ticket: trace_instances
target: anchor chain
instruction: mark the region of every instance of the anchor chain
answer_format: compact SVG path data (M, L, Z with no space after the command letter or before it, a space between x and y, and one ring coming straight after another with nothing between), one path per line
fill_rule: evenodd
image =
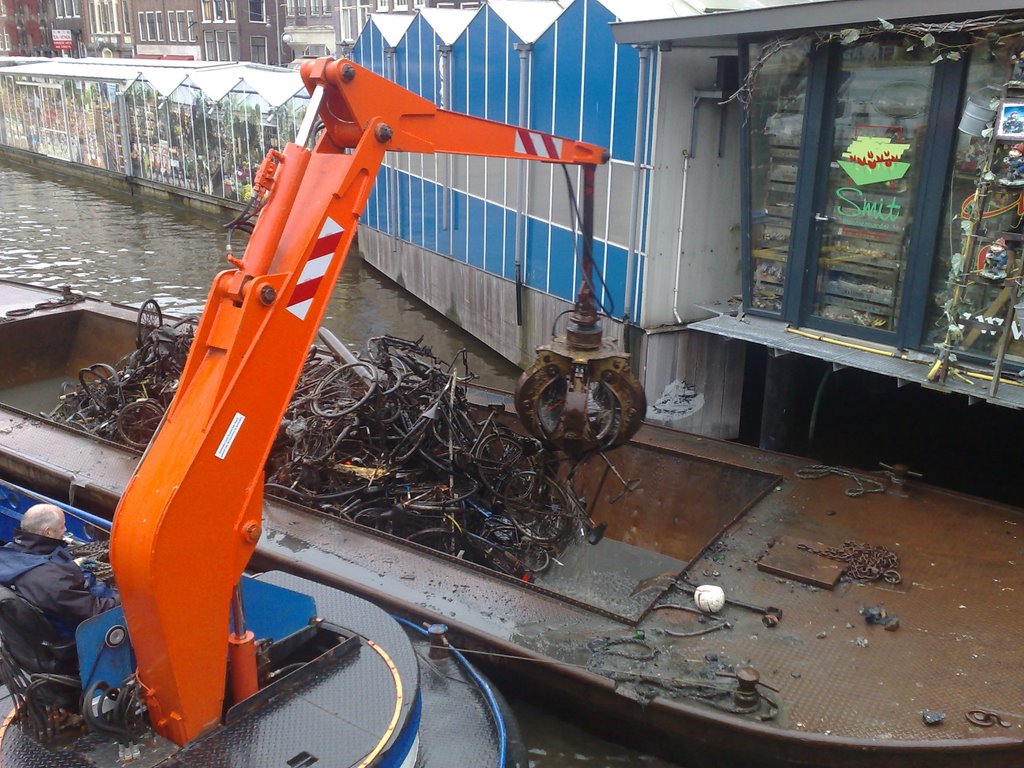
M886 547L866 544L848 540L840 547L833 547L818 549L803 543L797 545L798 549L843 563L846 574L850 579L860 581L873 581L882 580L891 584L898 584L903 580L899 570L899 557Z

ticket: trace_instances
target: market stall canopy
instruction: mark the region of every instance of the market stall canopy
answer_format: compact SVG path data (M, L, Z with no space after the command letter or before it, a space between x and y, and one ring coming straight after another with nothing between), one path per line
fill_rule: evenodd
M196 62L176 61L172 64L151 60L118 60L114 63L107 59L47 59L25 64L13 65L6 70L9 74L28 77L95 80L107 82L119 82L126 86L138 80L145 80L164 97L168 97L181 85L191 85L201 90L207 99L217 102L230 92L256 93L272 107L280 106L297 95L306 96L299 73L293 70L246 63Z
M423 8L420 12L421 16L435 32L445 45L453 45L467 28L479 9L431 8ZM496 4L492 2L492 8Z

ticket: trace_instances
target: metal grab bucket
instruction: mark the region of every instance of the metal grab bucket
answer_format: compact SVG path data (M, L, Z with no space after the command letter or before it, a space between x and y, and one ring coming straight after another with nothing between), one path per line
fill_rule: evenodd
M972 136L979 137L983 135L983 130L989 126L995 115L995 110L990 105L990 100L976 96L970 96L967 101L958 127L959 131Z

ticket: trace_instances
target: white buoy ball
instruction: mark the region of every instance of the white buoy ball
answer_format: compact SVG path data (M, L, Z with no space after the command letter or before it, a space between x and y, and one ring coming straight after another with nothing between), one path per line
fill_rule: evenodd
M724 607L725 603L725 594L721 587L714 585L700 585L695 590L693 595L696 606L702 611L706 613L716 613Z

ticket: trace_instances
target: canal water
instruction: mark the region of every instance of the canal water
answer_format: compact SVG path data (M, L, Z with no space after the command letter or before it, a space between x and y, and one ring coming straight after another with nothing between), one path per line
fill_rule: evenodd
M199 313L214 274L227 267L224 257L225 232L217 220L140 199L117 196L98 189L12 168L0 162L0 278L53 287L69 284L77 292L112 301L136 305L153 297L171 314ZM411 339L423 338L439 357L451 360L464 348L480 384L511 390L520 371L515 366L362 262L357 252L349 255L323 325L353 348L361 348L369 337L387 333ZM511 701L523 729L532 768L673 768L670 763L605 741L524 699Z

